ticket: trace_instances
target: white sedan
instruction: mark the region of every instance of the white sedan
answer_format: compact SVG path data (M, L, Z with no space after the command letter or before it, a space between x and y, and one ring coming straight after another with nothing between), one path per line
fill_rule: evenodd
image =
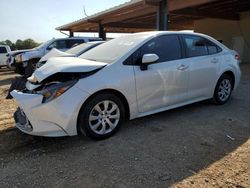
M10 94L18 101L19 107L15 114L16 126L23 132L34 135L54 137L61 136L71 136L79 134L83 134L96 139L103 139L109 137L115 133L126 119L133 119L156 113L204 100L210 99L217 104L224 104L229 100L232 92L239 85L241 74L239 66L239 57L237 53L229 49L211 37L202 34L181 32L163 32L148 32L129 35L114 39L86 52L78 58L72 57L55 58L49 59L48 63L35 71L26 84L27 89L22 91L14 91Z

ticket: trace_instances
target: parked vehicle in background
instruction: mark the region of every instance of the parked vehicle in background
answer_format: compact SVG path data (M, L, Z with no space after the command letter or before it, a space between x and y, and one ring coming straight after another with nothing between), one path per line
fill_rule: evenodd
M16 73L23 75L27 77L31 75L33 72L36 66L36 64L40 59L42 57L46 54L52 49L55 48L60 50L61 51L65 51L76 45L92 41L96 41L101 40L100 38L92 37L69 37L71 38L67 38L53 39L48 41L33 49L22 51L19 53L17 50L13 57L13 55L10 55L14 58L10 58L10 66L14 66L15 68Z
M7 64L8 59L7 55L11 50L9 46L7 45L0 45L0 68L8 65Z
M93 42L89 42L78 45L64 52L54 48L48 53L40 59L36 66L36 69L40 67L46 63L49 58L56 57L77 57L81 55L85 52L99 45L104 43L106 41L95 41Z
M7 60L7 66L10 68L15 68L14 64L15 62L15 56L21 53L28 51L30 51L30 49L25 49L27 50L15 50L8 53L6 54L8 55L6 55L8 59Z
M53 137L62 136L71 136L79 134L84 134L96 139L102 139L112 136L119 128L125 119L133 119L175 108L204 100L210 99L216 104L223 105L229 100L233 90L237 88L241 75L238 56L218 41L206 35L195 33L161 31L163 32L150 32L134 34L117 38L107 42L85 53L77 58L72 57L54 58L49 59L47 64L36 70L28 80L26 87L22 92L12 91L11 95L18 101L19 107L14 116L18 128L27 134Z

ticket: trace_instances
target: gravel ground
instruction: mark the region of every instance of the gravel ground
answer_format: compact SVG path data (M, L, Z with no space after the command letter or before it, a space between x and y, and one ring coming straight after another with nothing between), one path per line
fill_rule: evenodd
M222 106L215 106L206 101L127 122L115 137L102 141L94 141L81 136L58 138L43 138L26 135L14 128L12 114L16 107L14 100L4 100L10 79L16 75L8 71L0 71L0 78L0 187L86 187L160 187L236 187L241 188L250 186L250 109L250 66L243 66L244 73L241 84L228 103Z

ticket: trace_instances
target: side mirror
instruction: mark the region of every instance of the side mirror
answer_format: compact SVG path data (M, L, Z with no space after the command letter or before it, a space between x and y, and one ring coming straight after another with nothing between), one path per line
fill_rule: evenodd
M148 68L148 66L149 64L157 62L157 61L159 58L159 56L155 54L146 54L144 55L143 55L141 67L141 70L147 70Z

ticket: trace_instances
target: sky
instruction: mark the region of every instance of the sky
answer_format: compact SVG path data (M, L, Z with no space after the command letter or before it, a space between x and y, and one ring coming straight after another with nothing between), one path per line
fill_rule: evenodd
M0 42L8 39L14 42L19 39L23 40L29 38L33 39L38 42L43 42L48 40L52 38L64 37L66 36L55 30L56 26L57 27L85 17L84 10L84 6L86 11L87 15L91 15L107 9L129 1L130 0L0 0ZM86 36L97 36L97 34L93 34L86 33Z

